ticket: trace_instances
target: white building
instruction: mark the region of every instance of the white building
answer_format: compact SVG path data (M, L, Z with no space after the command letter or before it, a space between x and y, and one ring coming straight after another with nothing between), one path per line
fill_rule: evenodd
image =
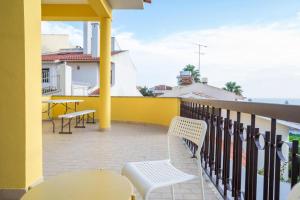
M99 57L100 53L99 46L99 24L88 22L84 24L84 48L78 47L61 49L60 45L58 50L52 46L47 48L47 46L43 45L43 49L47 49L48 51L42 55L43 69L43 93L49 95L53 94L58 95L76 95L78 96L99 95ZM112 52L111 75L111 96L142 96L136 87L136 68L129 55L129 51L117 50L117 45L114 38L112 38ZM46 43L49 43L50 37L48 34ZM54 35L52 40L55 40L58 36ZM62 44L69 44L66 42L62 42ZM49 53L50 48L53 52ZM60 37L61 40L64 37Z

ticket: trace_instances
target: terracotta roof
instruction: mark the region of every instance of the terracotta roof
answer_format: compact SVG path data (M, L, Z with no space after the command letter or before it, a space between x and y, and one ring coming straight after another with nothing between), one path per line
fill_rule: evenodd
M99 57L92 57L91 54L84 54L81 52L68 52L64 53L48 54L42 55L42 61L63 61L71 61L88 62L99 62ZM120 53L125 51L112 51L111 54L112 56Z
M100 95L100 90L98 87L97 89L90 93L89 96L96 96Z
M145 3L151 3L151 0L144 0Z

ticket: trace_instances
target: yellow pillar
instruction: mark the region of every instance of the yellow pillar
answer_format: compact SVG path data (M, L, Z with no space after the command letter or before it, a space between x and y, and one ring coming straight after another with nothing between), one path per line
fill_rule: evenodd
M106 129L110 129L111 123L111 95L110 91L111 87L111 36L111 18L102 18L100 24L100 79L100 94L99 123L100 129L104 130Z
M41 46L40 39L41 7L41 0L10 0L8 1L0 1L0 58L1 62L0 67L0 89L1 93L0 102L0 199L4 199L12 197L17 197L29 186L42 179L42 127L41 122L42 118L41 113L41 54L40 50Z

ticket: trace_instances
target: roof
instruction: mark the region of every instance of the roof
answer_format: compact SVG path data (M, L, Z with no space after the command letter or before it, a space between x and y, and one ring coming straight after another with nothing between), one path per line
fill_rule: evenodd
M242 100L245 98L242 96L236 95L235 93L226 91L220 88L219 88L205 84L199 83L194 83L194 84L183 86L174 87L171 91L168 91L160 97L172 97L191 98L208 99L229 100Z
M88 95L91 96L96 96L100 95L100 90L98 87L97 89L93 91Z
M172 90L172 87L167 85L157 85L152 88L150 89L157 90Z
M86 62L99 62L100 58L98 57L92 57L92 55L90 54L84 54L81 52L66 52L62 53L48 54L42 55L42 61L45 62L64 61L69 61ZM123 52L125 51L112 51L111 54L113 56Z

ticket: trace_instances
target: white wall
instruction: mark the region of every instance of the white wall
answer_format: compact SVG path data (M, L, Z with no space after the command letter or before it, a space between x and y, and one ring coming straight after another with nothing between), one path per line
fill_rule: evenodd
M136 69L131 59L128 51L126 51L112 56L112 60L115 64L115 83L111 90L111 95L114 96L142 96L140 92L137 90L136 85L136 79L137 81L136 74Z
M53 63L43 63L42 68L43 69L49 69L49 82L47 83L42 83L42 88L46 88L50 87L60 89L61 85L59 74L58 75L57 71L59 68L59 64Z
M61 63L63 64L58 65L58 71L57 71L60 76L61 89L60 89L62 94L67 96L68 95L72 95L72 68L66 64L65 63Z
M88 90L89 88L87 86L81 85L72 84L72 96L88 96Z
M142 96L136 87L136 69L129 55L129 52L123 52L112 56L112 62L114 62L114 67L111 69L115 69L114 73L114 82L111 88L111 96ZM91 63L83 62L68 62L67 65L72 69L71 77L72 75L72 85L78 85L87 86L90 88L99 87L99 62L89 62ZM58 68L58 64L47 64L43 63L43 68L49 67L50 70L56 71ZM59 74L64 76L65 73L59 71ZM79 90L75 89L73 91L77 94ZM64 79L64 85L66 83ZM67 95L66 93L62 95ZM69 95L69 89L68 92ZM83 93L86 94L86 92Z
M74 84L78 84L78 86L80 82L83 85L88 85L91 87L99 86L99 75L98 71L99 63L97 62L90 63L84 62L69 62L68 65L72 67L72 80ZM77 68L79 67L80 69Z
M115 65L111 69L115 69L114 76L114 83L111 88L111 96L142 96L136 88L136 69L129 55L129 52L123 52L112 56L112 61ZM69 62L68 65L72 67L72 78L73 84L87 84L91 87L99 87L99 63L97 62L90 63L82 62ZM80 69L76 69L79 65Z

